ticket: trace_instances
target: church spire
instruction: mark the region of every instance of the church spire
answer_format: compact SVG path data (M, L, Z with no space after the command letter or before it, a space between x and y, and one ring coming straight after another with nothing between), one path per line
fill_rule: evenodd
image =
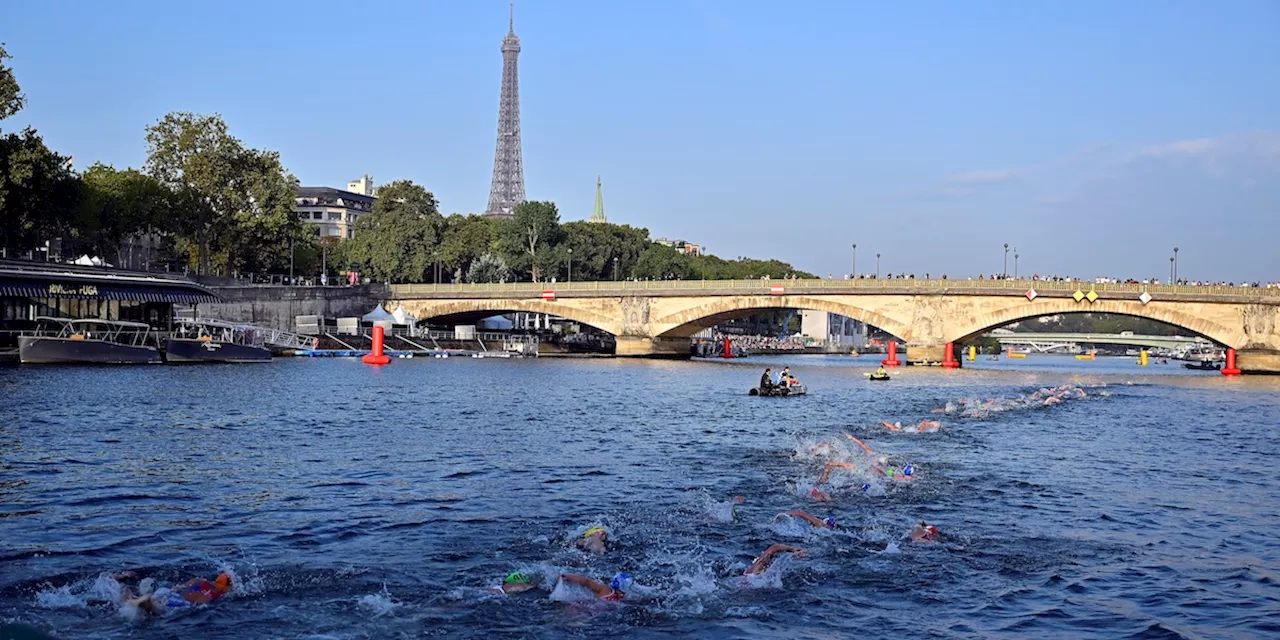
M597 189L594 206L593 213L589 221L599 223L603 223L607 222L604 210L602 194L602 181L598 174L597 183Z

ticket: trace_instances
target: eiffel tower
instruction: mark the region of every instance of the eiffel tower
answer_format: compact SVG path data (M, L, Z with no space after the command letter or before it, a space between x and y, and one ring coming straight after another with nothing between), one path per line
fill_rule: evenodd
M503 66L496 149L490 195L485 213L487 217L509 218L513 215L515 206L525 200L520 129L517 58L521 49L519 39L514 33L513 1L510 8L509 31L502 42Z

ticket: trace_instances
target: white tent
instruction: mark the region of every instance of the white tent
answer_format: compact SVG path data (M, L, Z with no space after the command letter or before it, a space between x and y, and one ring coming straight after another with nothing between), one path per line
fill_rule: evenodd
M493 330L508 330L512 329L514 325L512 321L502 315L482 319L480 323L484 329Z
M113 265L107 263L99 257L91 257L86 254L71 262L71 264L89 266L104 266L109 267Z
M394 319L395 324L406 325L412 325L416 323L417 319L406 311L403 305L399 305L397 309L391 314Z
M382 305L378 304L374 310L362 317L362 320L367 322L388 321L394 322L394 316L386 311Z

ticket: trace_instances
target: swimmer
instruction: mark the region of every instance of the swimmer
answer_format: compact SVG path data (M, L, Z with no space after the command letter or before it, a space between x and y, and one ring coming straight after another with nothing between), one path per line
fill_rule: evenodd
M886 421L882 421L883 426L891 431L900 431L902 427L900 422L892 423Z
M871 468L891 480L898 481L909 481L914 479L914 469L912 465L908 464L900 471L890 466L887 457L881 456Z
M525 592L535 588L530 576L520 571L516 571L507 575L500 584L497 584L490 587L490 591L496 594L511 595Z
M607 551L606 544L608 541L608 533L603 527L597 526L592 526L586 530L581 538L575 542L579 548L597 554L603 554Z
M815 485L827 484L831 473L834 469L839 468L845 469L856 473L856 467L850 463L838 461L829 461L825 466L823 471L817 479Z
M802 519L811 525L816 528L835 529L835 520L830 517L824 519L820 519L802 510L786 511L786 515Z
M933 432L938 430L941 425L939 421L923 420L917 425L917 432L920 433Z
M764 551L761 555L754 559L750 566L743 572L743 576L756 575L767 571L774 561L775 557L778 553L788 552L793 554L794 556L803 558L807 553L805 549L783 544L774 544Z
M612 578L608 585L584 576L575 574L560 574L560 581L590 590L599 600L614 601L622 600L625 596L625 591L630 588L632 581L631 577L625 573L619 573Z
M924 520L920 520L915 526L910 533L910 538L912 542L932 542L936 541L939 534L938 529L932 525L928 525Z
M181 585L171 588L154 589L154 581L150 579L141 580L137 593L127 586L121 586L121 596L126 605L132 606L151 615L163 615L167 610L214 602L229 592L232 587L232 579L230 573L222 572L211 582L202 578L193 579ZM127 578L136 576L131 572L125 572L119 577Z
M874 451L862 441L855 437L851 435L846 433L845 437L854 442L858 444L865 452L869 454L874 455Z

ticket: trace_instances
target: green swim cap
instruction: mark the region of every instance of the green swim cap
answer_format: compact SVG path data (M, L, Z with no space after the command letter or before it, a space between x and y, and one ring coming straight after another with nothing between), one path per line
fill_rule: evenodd
M504 580L504 584L518 583L519 584L526 584L530 582L529 576L519 571L516 571L509 574Z

